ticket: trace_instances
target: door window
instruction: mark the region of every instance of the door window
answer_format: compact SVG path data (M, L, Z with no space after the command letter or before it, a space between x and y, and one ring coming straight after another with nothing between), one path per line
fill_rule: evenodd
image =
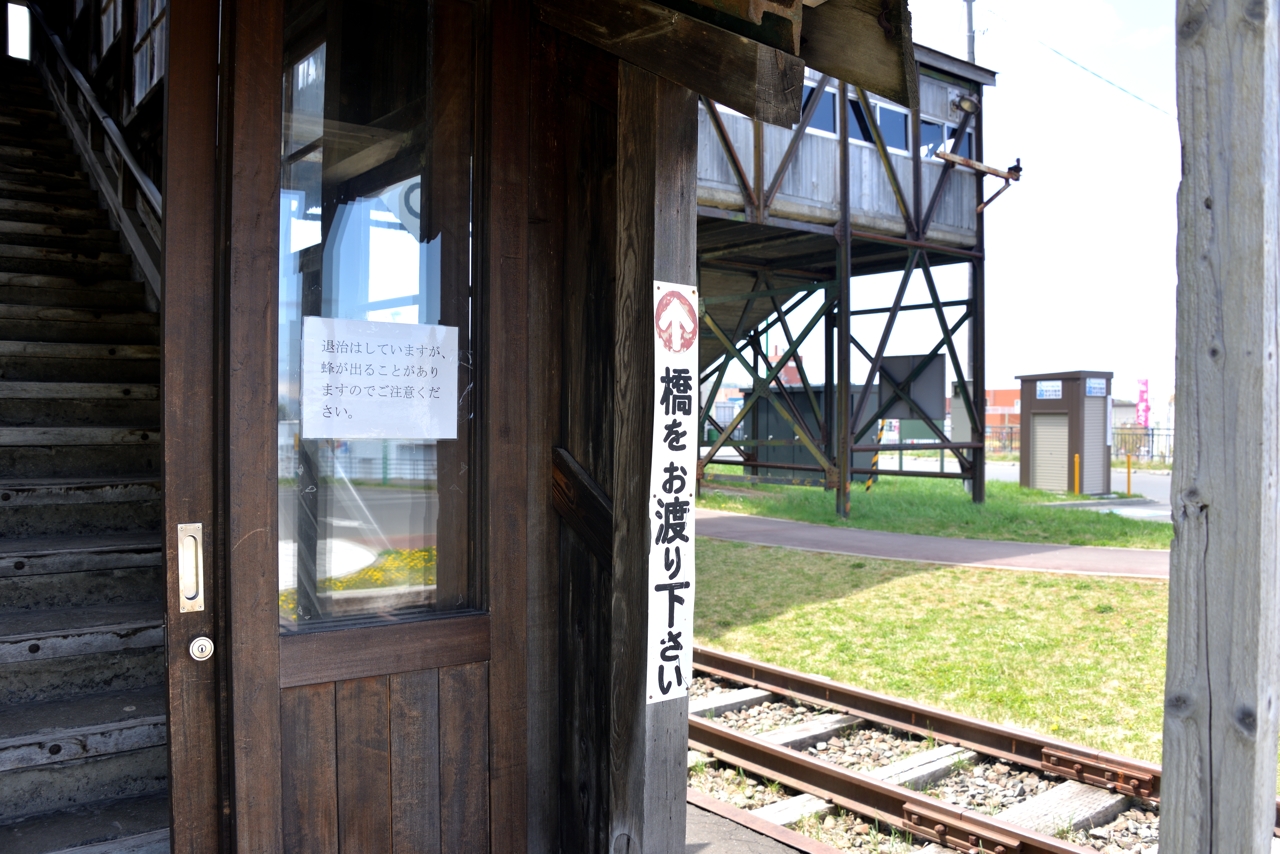
M470 32L470 6L457 0L373 0L357 3L330 0L306 5L286 27L280 206L278 379L279 598L281 631L291 632L412 618L479 606L471 549L472 418L475 384L471 241L472 68L470 39L436 40L435 32ZM433 18L466 18L442 28Z

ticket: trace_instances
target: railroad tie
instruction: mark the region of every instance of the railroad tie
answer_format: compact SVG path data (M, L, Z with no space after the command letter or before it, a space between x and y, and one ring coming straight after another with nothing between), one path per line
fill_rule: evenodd
M1049 835L1056 834L1069 826L1071 830L1086 830L1108 824L1127 808L1128 800L1126 796L1071 780L1068 780L1045 792L1013 806L997 814L998 819Z

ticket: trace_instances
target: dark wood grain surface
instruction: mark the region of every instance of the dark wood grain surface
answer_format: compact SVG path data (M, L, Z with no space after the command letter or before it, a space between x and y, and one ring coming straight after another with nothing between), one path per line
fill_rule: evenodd
M193 854L218 849L222 816L219 778L224 776L218 717L220 656L198 663L186 652L190 640L200 635L213 638L220 653L223 637L218 630L223 575L217 509L219 395L218 374L219 287L215 276L217 208L207 202L216 196L217 167L219 3L214 0L196 0L169 10L170 59L165 87L167 126L164 143L166 217L162 242L164 294L162 313L163 483L168 681L170 806L172 817L172 849L175 854ZM204 526L205 610L180 613L177 566L177 524L200 521Z
M654 226L657 153L656 75L627 62L620 63L618 104L617 285L615 312L614 458L613 463L614 540L612 578L610 664L610 852L667 851L656 835L649 837L645 812L646 772L645 635L647 629L648 481L651 459L653 349L651 323L654 268Z
M280 687L285 687L431 669L451 665L487 660L490 654L490 615L472 614L388 625L379 625L344 630L279 636Z
M908 107L918 105L918 80L911 37L910 18L907 0L891 0L883 4L866 0L828 0L824 4L803 9L801 55L806 64L835 78L866 89ZM887 8L890 31L886 32L880 21L881 12Z
M393 854L439 854L442 850L440 823L439 672L430 670L394 675L389 678L391 761L391 813Z
M388 676L378 676L336 683L335 705L339 844L342 852L389 852L391 848L391 823L392 807L389 702Z
M263 474L276 471L277 360L272 342L277 325L282 13L280 4L238 0L226 9L232 21L226 36L230 57L226 94L230 109L226 141L229 200L225 238L229 294L226 361L228 514L225 534L229 639L225 653L229 659L233 805L236 850L268 854L281 851L280 695L279 691L277 493L275 478Z
M527 847L528 676L526 619L529 527L529 455L527 413L529 383L542 368L529 362L530 337L527 252L529 124L529 48L530 6L520 0L496 0L492 5L490 88L484 115L489 136L487 174L480 187L485 195L481 241L483 295L487 303L482 423L484 430L484 557L492 619L492 656L488 673L489 757L488 769L493 811L466 815L488 829L493 851L524 851ZM478 828L446 823L443 836L461 852L478 843ZM442 713L444 709L445 675L441 673Z
M656 173L654 203L654 279L688 285L696 285L697 103L695 93L660 78L656 84ZM683 698L645 705L646 737L645 798L645 851L650 852L684 852L687 775L687 701ZM652 307L645 312L645 343L652 349ZM650 447L647 430L644 445ZM644 661L644 648L637 651ZM651 541L646 532L646 550ZM646 688L642 679L639 690Z
M648 553L651 539L648 512L653 410L653 280L695 284L697 105L695 93L623 62L619 79L618 285L615 356L617 375L615 398L614 525L611 717L611 839L612 851L679 852L684 850L684 794L686 783L687 706L683 699L651 704L645 703Z
M612 564L612 537L613 509L612 502L603 490L565 448L555 448L553 452L552 493L555 510L584 542L602 564Z
M794 125L800 116L804 63L797 57L675 11L650 0L535 0L540 20L606 50L632 64L705 95L752 118L786 126Z
M517 849L489 845L489 821L522 821L523 801L516 805L521 814L500 813L495 804L491 814L488 758L490 745L489 717L487 705L490 692L489 667L484 662L441 669L439 676L440 725L440 804L441 832L447 850L459 854L482 854L489 851L513 851Z
M281 726L282 824L284 851L310 854L339 854L338 825L337 758L335 730L335 687L333 682L290 689L281 692Z

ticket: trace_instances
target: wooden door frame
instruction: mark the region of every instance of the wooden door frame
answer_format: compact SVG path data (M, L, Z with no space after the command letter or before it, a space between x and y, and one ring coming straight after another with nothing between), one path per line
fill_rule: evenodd
M360 666L316 667L337 642L350 646L357 632L373 654L400 656L400 666L413 669L474 661L477 648L489 649L489 797L486 813L458 817L482 834L465 842L500 851L524 851L527 833L526 590L530 506L529 418L530 374L526 221L528 105L527 54L529 7L523 0L495 0L492 11L477 3L481 77L478 81L474 244L479 326L475 345L482 392L476 409L481 421L477 505L482 508L486 496L507 496L502 511L477 513L478 569L489 613L436 619L400 626L280 638L277 619L276 383L275 346L262 347L263 338L274 341L278 320L278 220L282 4L237 0L225 7L221 185L225 312L222 390L224 396L224 535L226 638L221 655L227 675L226 747L231 761L227 786L233 850L266 854L282 851L281 687L361 676Z
M215 0L192 0L169 9L170 56L165 87L165 112L162 261L162 428L163 540L164 544L170 825L173 854L198 854L218 850L222 833L222 754L218 737L221 655L200 663L190 657L187 644L200 635L220 640L220 599L215 592L221 580L217 504L219 444L219 293L216 270L218 219L213 199L217 198L218 56L219 3ZM177 525L194 521L204 524L205 610L180 613L177 571Z

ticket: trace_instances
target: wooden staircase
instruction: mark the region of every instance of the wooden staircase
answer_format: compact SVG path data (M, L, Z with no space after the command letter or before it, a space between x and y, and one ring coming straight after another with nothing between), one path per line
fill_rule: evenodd
M37 73L26 63L4 58L0 60L0 294L0 850L9 854L49 854L53 852L155 854L169 850L159 424L161 420L159 316L147 306L147 285L133 277L134 265L107 217Z

